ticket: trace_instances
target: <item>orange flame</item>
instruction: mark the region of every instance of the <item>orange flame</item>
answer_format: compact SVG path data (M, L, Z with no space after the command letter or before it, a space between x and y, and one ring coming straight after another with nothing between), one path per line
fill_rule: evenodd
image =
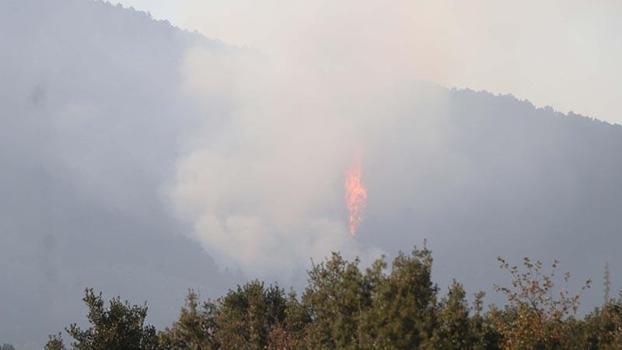
M350 232L354 237L362 218L362 211L366 203L367 197L367 190L364 186L361 179L361 168L360 161L356 161L350 169L346 172L345 187L345 197L346 203L349 213L349 228Z

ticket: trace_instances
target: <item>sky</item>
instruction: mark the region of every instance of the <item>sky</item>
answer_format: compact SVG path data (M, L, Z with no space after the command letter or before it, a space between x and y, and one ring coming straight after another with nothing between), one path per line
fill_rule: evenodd
M587 2L578 0L508 1L477 0L468 2L447 0L437 1L418 0L412 1L401 0L391 2L391 7L378 0L311 1L247 0L220 1L184 0L123 0L123 5L150 12L156 18L169 20L174 24L235 45L246 46L292 58L298 55L317 64L319 58L352 62L367 59L364 65L372 69L385 68L379 74L402 74L405 67L419 78L449 87L469 88L503 94L512 94L521 99L527 99L538 106L550 106L565 113L571 111L614 123L622 123L622 90L619 83L622 77L622 41L617 34L622 30L622 22L617 20L622 12L622 3L614 0ZM391 67L400 67L400 72L391 72Z

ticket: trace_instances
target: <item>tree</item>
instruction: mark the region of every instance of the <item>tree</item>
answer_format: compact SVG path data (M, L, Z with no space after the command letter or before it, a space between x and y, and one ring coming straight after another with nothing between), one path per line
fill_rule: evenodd
M218 345L215 339L216 323L215 317L216 307L213 303L207 302L200 306L198 294L190 289L185 301L185 305L181 309L178 320L171 327L159 333L159 344L162 349L171 350L207 350L218 349Z
M306 341L305 336L306 328L311 322L311 318L308 311L297 298L295 292L291 291L288 296L285 311L285 317L283 321L271 329L269 336L269 341L268 348L272 350L284 350L305 349Z
M265 287L263 283L258 281L253 281L228 292L226 296L218 300L216 304L215 318L217 330L214 337L222 349L243 349L254 350L265 349L268 345L268 337L272 330L282 324L285 318L286 300L284 291L277 286Z
M366 347L370 348L391 349L412 349L433 348L433 333L437 323L437 286L432 283L431 276L432 261L431 252L425 247L420 250L415 248L409 256L401 253L393 260L391 272L386 276L382 271L386 265L382 260L377 262L368 272L368 277L371 295L371 308L365 316L365 328Z
M618 349L622 348L622 296L619 298L609 299L601 308L597 308L585 317L583 333L583 340L584 348L589 349Z
M83 331L77 324L72 324L65 330L73 339L72 348L76 350L150 350L158 348L155 327L145 324L145 319L147 315L147 306L130 305L127 301L123 302L118 297L111 299L106 309L101 293L97 295L91 289L86 289L83 300L88 308L87 318L91 326ZM62 339L53 336L47 344L54 349L62 349Z
M507 305L504 312L497 311L491 314L496 327L502 337L502 347L506 349L540 349L569 348L567 342L572 340L570 329L572 325L570 318L576 314L579 304L581 294L570 294L566 289L557 287L555 283L559 262L555 260L552 265L550 273L545 273L542 262L538 261L533 262L528 258L523 258L523 271L517 266L512 266L504 259L498 258L501 268L509 273L512 279L511 286L505 287L495 286L495 289L506 297ZM565 283L569 282L570 274L566 272L561 280ZM589 288L591 281L587 280L581 290Z
M363 313L370 305L370 297L368 288L362 274L358 268L359 260L348 262L339 253L333 253L331 258L313 267L308 273L309 277L309 283L303 294L302 301L304 307L309 311L309 315L312 321L307 328L306 339L309 348L318 349L358 349L363 336L360 326Z
M488 350L499 349L500 335L491 321L490 312L488 314L484 314L483 300L486 292L480 291L474 294L473 311L474 311L473 316L469 319L470 327L473 338L472 350Z
M576 318L581 293L571 294L563 287L570 277L569 273L557 278L558 262L553 262L550 272L546 272L543 263L524 258L521 266L512 266L503 259L499 259L501 268L509 273L512 282L507 286L494 287L507 298L503 308L492 306L484 313L484 292L476 293L472 308L467 304L466 293L461 283L453 281L444 297L438 302L438 287L431 281L432 253L425 247L421 249L415 248L410 255L399 253L389 267L383 256L363 272L359 268L359 260L348 261L337 253L308 271L308 284L300 300L292 290L287 296L281 288L255 280L240 286L215 301L200 302L198 294L191 290L180 311L178 320L156 336L155 328L144 324L148 307L131 305L114 297L106 308L101 296L87 288L84 299L89 309L87 317L91 326L84 330L73 324L65 330L72 337L71 350L152 350L198 350L235 349L248 350L371 349L394 350L400 349L483 350L512 349L600 349L613 350L622 349L622 294L616 298L605 298L604 304L583 318ZM45 350L65 350L62 336L58 334L50 337ZM582 290L591 286L588 279Z
M473 347L474 340L470 330L469 309L466 299L466 294L462 285L453 280L453 282L446 297L442 300L439 309L438 324L435 330L435 347L442 349L465 349Z
M0 346L0 350L15 350L14 346L10 344L6 343L5 343L1 345Z
M66 349L63 341L61 333L57 334L59 335L51 335L50 334L49 339L44 348L44 350L64 350Z

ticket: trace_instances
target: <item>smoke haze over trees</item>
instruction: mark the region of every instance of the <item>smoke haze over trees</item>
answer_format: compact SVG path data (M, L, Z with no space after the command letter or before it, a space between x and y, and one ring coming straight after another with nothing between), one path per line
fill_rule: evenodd
M146 14L96 1L78 0L8 0L0 2L0 255L0 339L27 349L40 348L49 333L77 320L83 313L78 300L86 287L135 300L149 300L154 306L147 321L162 329L174 319L188 287L214 299L232 285L257 277L302 289L312 256L318 262L337 249L347 258L360 255L365 266L383 252L393 258L399 249L427 239L436 256L432 279L444 292L453 278L463 283L466 291L487 290L505 278L495 266L496 256L557 258L580 279L599 277L607 261L611 271L611 290L618 291L622 219L622 127L571 113L564 114L507 96L441 87L409 77L398 81L384 81L373 75L327 72L316 82L314 71L280 66L257 49L240 49L153 20ZM362 158L362 175L369 191L369 202L357 239L348 236L342 188L344 169L357 152ZM583 301L590 309L602 301L601 289L586 290ZM306 300L322 297L309 293ZM453 299L462 299L456 288ZM352 329L344 319L343 330Z
M308 270L308 282L299 298L294 291L287 294L280 287L255 280L230 290L223 297L202 302L195 291L190 291L176 321L169 327L156 333L155 327L145 324L147 306L133 305L114 297L107 306L102 297L88 288L83 299L88 308L89 329L82 329L74 324L65 329L73 349L284 349L586 349L618 349L622 338L622 301L618 298L604 300L603 304L584 317L576 317L581 295L591 285L589 280L576 292L567 290L568 274L560 275L559 263L555 260L551 266L526 258L517 266L499 258L500 268L508 273L511 281L508 285L496 286L496 291L505 296L505 307L484 307L484 292L475 293L473 305L468 304L467 293L461 284L455 281L444 291L431 281L432 257L430 250L415 248L410 255L399 253L389 265L384 258L378 259L366 270L360 269L360 260L348 261L337 253ZM50 337L46 350L60 350L65 349L62 333Z

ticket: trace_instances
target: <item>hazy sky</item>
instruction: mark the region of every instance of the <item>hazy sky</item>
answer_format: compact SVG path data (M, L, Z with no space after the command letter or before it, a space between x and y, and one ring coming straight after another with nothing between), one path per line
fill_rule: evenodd
M256 47L265 50L297 51L294 47L308 41L321 41L330 36L339 36L340 40L329 38L328 42L343 43L345 39L352 43L351 47L323 47L325 60L339 58L343 55L355 56L373 50L377 66L404 66L404 61L421 79L434 81L446 86L466 87L498 93L510 93L522 99L528 99L538 106L550 105L563 112L572 111L612 122L622 123L620 81L622 73L618 63L622 60L622 42L617 34L622 30L622 22L617 20L622 13L622 2L611 0L589 2L576 0L508 1L476 0L467 2L447 0L435 1L419 0L386 2L375 0L314 1L244 0L223 1L183 0L123 0L122 4L151 12L155 18L166 19L181 27L200 31L207 36L235 44ZM302 55L310 54L301 50Z

